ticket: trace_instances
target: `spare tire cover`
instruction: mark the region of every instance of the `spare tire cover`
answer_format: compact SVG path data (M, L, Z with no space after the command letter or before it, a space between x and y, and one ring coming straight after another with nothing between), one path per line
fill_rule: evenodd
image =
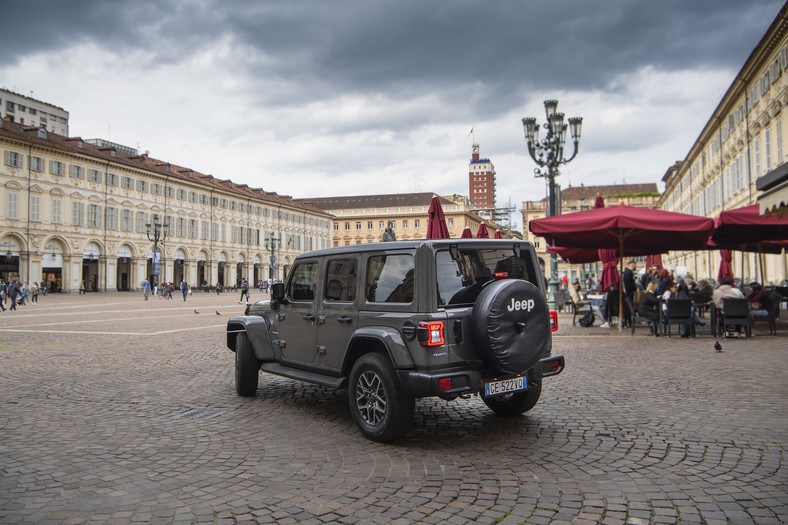
M513 374L524 372L536 364L547 347L551 337L548 306L544 296L538 287L527 281L515 279L507 279L489 283L481 292L473 307L473 337L483 359L500 372Z

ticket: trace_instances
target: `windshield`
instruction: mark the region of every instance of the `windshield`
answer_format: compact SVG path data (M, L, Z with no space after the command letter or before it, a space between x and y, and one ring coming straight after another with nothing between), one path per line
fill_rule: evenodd
M532 262L527 251L523 250L519 259L510 249L460 249L456 260L453 260L448 250L439 251L436 255L436 267L439 305L460 306L473 304L485 283L498 279L510 278L526 280L538 286Z

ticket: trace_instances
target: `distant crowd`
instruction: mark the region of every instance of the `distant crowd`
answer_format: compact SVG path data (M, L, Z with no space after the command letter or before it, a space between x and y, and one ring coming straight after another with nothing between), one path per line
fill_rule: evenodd
M11 310L16 310L18 305L20 306L28 304L38 304L38 296L42 294L46 295L47 291L45 286L40 286L38 282L34 282L30 287L27 282L21 285L15 280L9 282L2 279L0 282L0 311Z

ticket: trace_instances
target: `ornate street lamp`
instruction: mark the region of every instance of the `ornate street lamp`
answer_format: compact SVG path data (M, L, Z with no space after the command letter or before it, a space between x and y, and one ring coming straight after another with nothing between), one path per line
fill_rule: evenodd
M168 225L155 222L152 224L149 223L145 224L147 237L149 241L154 243L153 258L153 275L157 276L161 274L161 259L158 250L158 244L163 243L167 235Z
M272 282L274 280L274 276L276 263L276 253L277 249L281 247L281 238L274 237L274 233L272 230L269 240L265 242L264 246L271 254L269 262L269 278Z
M549 198L547 216L553 216L561 213L557 201L555 178L560 175L559 166L570 162L577 155L582 125L582 117L568 118L568 124L564 123L564 114L557 112L558 100L546 100L544 103L547 121L543 126L546 131L546 137L540 141L539 134L539 126L536 118L530 117L522 119L529 154L538 167L534 169L535 177L546 177L548 182ZM557 269L557 254L551 254L550 261L549 301L552 309L557 309L555 302L555 296L559 285ZM564 158L564 150L567 128L569 129L573 143L573 154L568 158Z

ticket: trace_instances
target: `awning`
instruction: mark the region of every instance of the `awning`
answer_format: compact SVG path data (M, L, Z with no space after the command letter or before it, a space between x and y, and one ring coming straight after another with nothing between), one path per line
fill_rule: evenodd
M756 180L756 189L761 192L757 198L760 214L768 217L773 214L779 217L788 217L788 163L779 166L770 172Z

